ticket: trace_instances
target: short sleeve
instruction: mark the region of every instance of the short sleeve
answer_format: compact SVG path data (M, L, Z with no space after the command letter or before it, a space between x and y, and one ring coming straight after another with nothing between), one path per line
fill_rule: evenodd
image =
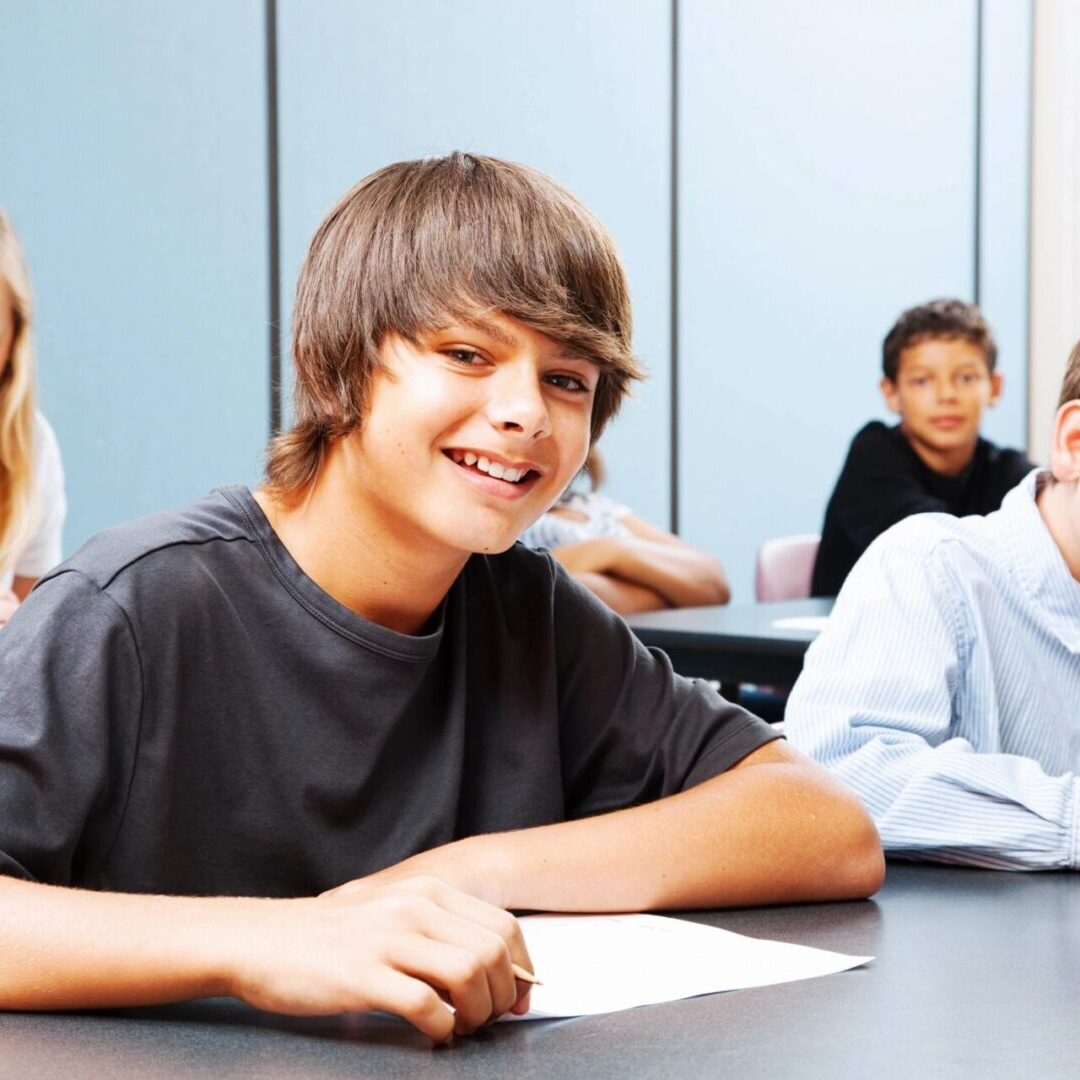
M555 600L555 631L559 687L560 744L564 787L568 817L576 818L645 803L689 788L731 768L753 751L778 737L776 730L743 709L726 701L705 682L676 676L665 653L642 646L624 621L556 565Z
M62 465L58 442L51 427L41 414L37 414L35 436L36 509L38 519L34 532L15 561L14 574L20 577L39 578L59 563L62 557L61 536L67 508Z
M94 582L69 569L43 580L0 633L0 873L55 884L77 884L105 858L119 823L131 773L141 708L142 679L136 646L125 613Z

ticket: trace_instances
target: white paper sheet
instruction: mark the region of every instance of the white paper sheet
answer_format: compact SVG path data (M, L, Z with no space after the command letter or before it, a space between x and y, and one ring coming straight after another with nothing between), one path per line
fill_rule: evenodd
M844 971L870 961L873 957L851 956L799 945L751 938L721 929L662 916L638 914L630 915L546 915L522 917L521 924L537 976L544 983L533 988L530 1011L525 1017L503 1017L524 1020L596 1014L717 992L798 980Z
M794 616L773 620L771 625L776 629L806 630L820 632L824 630L828 620L828 616Z

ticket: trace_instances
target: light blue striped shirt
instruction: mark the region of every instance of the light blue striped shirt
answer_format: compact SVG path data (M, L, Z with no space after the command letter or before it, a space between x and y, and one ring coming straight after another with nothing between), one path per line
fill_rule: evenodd
M1039 473L1033 472L1007 495L1000 510L984 517L956 518L941 514L916 515L892 527L872 544L846 581L825 630L808 651L804 670L788 702L784 728L790 742L838 774L863 800L877 823L886 850L895 855L996 868L1080 868L1080 589L1042 520L1035 502Z

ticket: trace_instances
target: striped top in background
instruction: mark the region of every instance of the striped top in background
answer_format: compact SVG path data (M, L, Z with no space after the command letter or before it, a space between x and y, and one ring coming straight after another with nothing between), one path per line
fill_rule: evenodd
M997 868L1080 868L1080 782L1080 589L1043 522L1034 499L1043 475L1033 471L1006 497L1000 510L984 517L917 514L888 530L869 548L844 585L826 629L808 651L805 668L787 704L785 732L791 743L834 771L855 790L875 818L887 852L908 857Z
M519 540L532 549L549 549L606 536L628 536L632 535L624 520L632 514L629 508L595 492L574 492L567 494L523 533Z

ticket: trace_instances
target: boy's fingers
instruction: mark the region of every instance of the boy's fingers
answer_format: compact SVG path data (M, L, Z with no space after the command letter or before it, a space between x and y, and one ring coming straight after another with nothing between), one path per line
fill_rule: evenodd
M392 970L384 973L381 983L381 992L373 996L367 1007L386 1011L402 1017L438 1044L449 1040L454 1031L455 1018L453 1013L430 986L416 978Z
M498 934L474 921L432 903L423 916L419 929L432 944L440 943L452 946L469 956L483 973L488 989L488 1014L481 1019L482 1023L494 1019L510 1010L519 997L519 985L514 976L510 951L507 942Z
M469 1034L494 1018L495 1010L492 997L492 987L500 981L497 975L493 978L481 959L471 950L428 938L411 938L398 946L394 952L394 964L397 969L446 992L456 1012L453 1028L457 1034Z
M518 964L527 971L533 972L533 967L518 920L506 911L441 882L437 882L432 897L439 906L487 929L496 934L506 943L512 962Z
M514 979L512 965L516 964L527 971L532 972L532 965L518 921L508 913L451 888L446 894L438 896L421 928L428 936L453 943L478 955L488 970L492 988L493 1018L510 1010L528 992L529 984Z

